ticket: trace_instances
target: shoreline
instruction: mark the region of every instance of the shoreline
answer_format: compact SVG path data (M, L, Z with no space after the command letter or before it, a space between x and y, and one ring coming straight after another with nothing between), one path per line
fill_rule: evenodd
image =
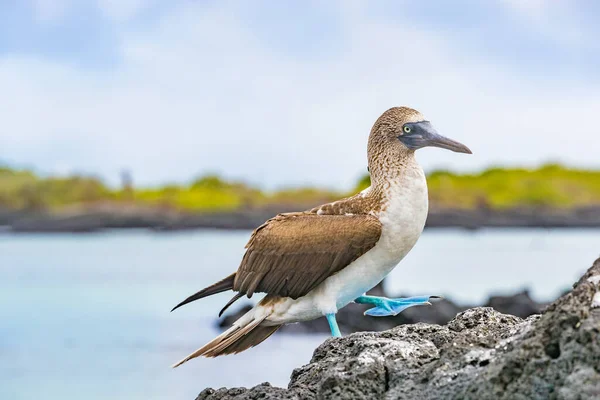
M305 207L276 207L240 211L205 213L188 213L150 208L130 207L116 207L112 206L81 209L53 213L13 211L0 210L0 232L19 233L76 233L99 232L109 230L146 229L163 232L205 229L232 230L252 230L278 213L307 208ZM430 210L425 228L460 228L472 230L487 228L600 228L600 206L589 207L566 210L517 209L499 210L482 209L470 210L452 209Z

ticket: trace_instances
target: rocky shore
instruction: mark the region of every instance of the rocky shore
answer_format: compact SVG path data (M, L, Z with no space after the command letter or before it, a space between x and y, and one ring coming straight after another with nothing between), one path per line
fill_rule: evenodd
M0 210L0 228L13 232L64 232L71 233L100 231L110 229L124 229L141 228L162 231L172 231L207 228L218 229L253 229L277 213L309 208L305 205L274 207L218 213L185 213L157 208L130 206L99 205L82 209L74 209L51 213ZM531 208L527 209L494 210L483 208L471 210L432 209L427 220L427 227L457 227L469 229L475 229L487 227L534 227L555 228L559 227L592 228L600 228L600 206L564 210Z
M252 388L204 389L196 400L305 399L564 399L600 399L600 258L566 294L545 308L540 315L533 315L525 319L501 313L490 307L477 307L460 312L446 325L422 323L403 325L381 332L367 332L355 333L342 338L330 338L315 350L310 363L294 370L287 388L277 388L265 383Z

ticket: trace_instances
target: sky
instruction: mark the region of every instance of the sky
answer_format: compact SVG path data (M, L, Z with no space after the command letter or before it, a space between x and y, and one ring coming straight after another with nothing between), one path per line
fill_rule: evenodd
M600 2L558 0L352 1L82 0L0 0L0 163L31 168L45 174L92 174L117 184L121 170L128 169L137 185L183 183L205 173L217 173L269 188L308 185L348 188L366 171L366 141L373 122L387 108L404 105L420 110L441 133L466 144L475 152L469 156L432 148L419 150L416 156L427 172L438 168L472 172L492 165L534 166L547 162L560 162L577 167L600 168L600 112Z

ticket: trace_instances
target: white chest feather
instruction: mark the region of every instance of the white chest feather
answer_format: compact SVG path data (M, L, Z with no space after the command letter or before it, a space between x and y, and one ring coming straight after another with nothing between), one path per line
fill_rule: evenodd
M420 236L426 221L428 210L428 197L426 180L422 169L418 166L405 172L401 180L391 182L387 192L387 201L378 216L382 224L382 235L377 245L383 247L392 259L400 261L414 245Z
M309 294L296 300L290 299L282 304L278 311L270 319L290 322L313 319L325 313L335 312L378 284L402 260L415 244L420 236L424 227L428 210L428 198L426 181L422 169L418 165L410 169L399 179L390 183L386 191L386 201L380 212L376 215L382 223L382 234L375 247L370 250L344 269L328 278Z

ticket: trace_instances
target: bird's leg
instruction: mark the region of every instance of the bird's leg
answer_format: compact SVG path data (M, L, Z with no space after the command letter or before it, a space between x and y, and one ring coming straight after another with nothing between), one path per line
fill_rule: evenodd
M342 336L337 323L336 318L334 313L325 314L331 331L332 337L340 337Z
M408 308L417 305L431 305L429 300L432 298L439 298L439 296L419 296L404 298L389 299L385 297L371 296L363 295L354 300L354 302L362 304L372 304L377 306L366 311L364 314L371 316L394 316Z

